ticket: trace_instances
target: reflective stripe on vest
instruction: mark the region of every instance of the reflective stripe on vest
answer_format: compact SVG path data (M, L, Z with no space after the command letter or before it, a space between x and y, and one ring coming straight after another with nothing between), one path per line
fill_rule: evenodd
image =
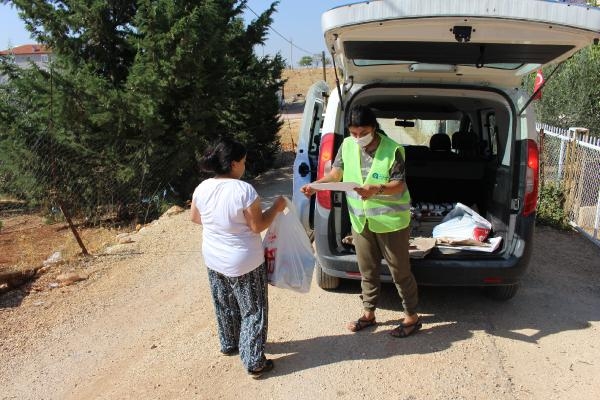
M358 232L362 232L367 222L371 231L381 233L390 232L406 228L410 222L410 195L406 188L402 193L393 195L379 195L363 201L355 191L346 193L352 227ZM392 140L384 136L379 135L380 143L377 149L367 178L363 180L361 169L360 147L350 138L346 138L342 145L342 155L344 162L344 169L343 180L357 182L364 184L383 184L389 182L389 172L395 159L395 154L398 148L403 156L403 148Z
M389 214L396 213L404 211L410 211L410 204L397 203L405 193L403 192L396 195L386 196L384 197L393 198L395 198L395 204L381 205L381 206L365 209L360 208L355 210L349 202L348 204L354 214L358 216L368 216L366 217L378 216L382 214ZM357 200L362 201L358 193L354 192L346 192L346 195L354 198ZM375 197L381 198L385 196L376 196Z

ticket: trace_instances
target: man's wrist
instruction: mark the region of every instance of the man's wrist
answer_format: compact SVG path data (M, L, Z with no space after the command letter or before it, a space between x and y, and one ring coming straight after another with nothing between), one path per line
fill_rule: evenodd
M383 183L381 186L380 184L378 191L377 189L376 195L378 195L383 194L383 193L385 189L385 185Z

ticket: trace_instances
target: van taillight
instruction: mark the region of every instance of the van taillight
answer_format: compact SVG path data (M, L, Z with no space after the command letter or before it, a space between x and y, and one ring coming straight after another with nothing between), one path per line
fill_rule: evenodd
M334 133L328 133L321 137L317 175L318 180L330 172L332 166L335 135ZM331 209L331 191L318 191L316 194L317 201L319 205L327 209Z
M523 215L529 215L535 212L537 206L539 185L539 153L537 145L535 141L529 139L527 141L527 160L526 183L525 198L523 211Z

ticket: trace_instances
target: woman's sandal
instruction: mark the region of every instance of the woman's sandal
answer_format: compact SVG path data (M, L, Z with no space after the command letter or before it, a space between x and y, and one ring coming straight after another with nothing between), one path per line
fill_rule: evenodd
M274 363L271 359L267 359L263 367L259 369L251 370L248 371L248 374L252 376L253 378L257 378L261 376L263 374L267 372L272 370L274 367Z
M225 356L230 356L237 355L239 352L238 348L236 347L234 348L233 348L225 350L221 350L221 354L222 354Z
M357 321L349 322L346 328L352 332L357 332L368 327L372 326L376 324L376 320L374 316L372 319L365 319L361 316Z
M415 333L422 328L422 324L420 316L413 324L406 325L402 322L395 328L390 331L390 335L396 338L405 338Z

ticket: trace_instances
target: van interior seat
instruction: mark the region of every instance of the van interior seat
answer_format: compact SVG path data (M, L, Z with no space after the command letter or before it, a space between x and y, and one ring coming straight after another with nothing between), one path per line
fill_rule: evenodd
M443 133L438 133L433 135L430 139L429 147L430 149L432 159L446 160L454 158L455 154L451 150L451 140L449 136Z
M477 134L473 131L458 131L453 134L452 139L452 149L456 150L459 157L471 159L476 158L480 156Z
M406 181L413 202L423 201L439 203L446 202L459 202L469 205L479 202L482 195L480 192L485 175L485 163L481 160L460 158L450 151L451 144L450 137L444 134L437 134L438 139L434 139L435 135L431 138L432 149L425 146L411 145L405 146Z
M449 136L443 133L438 133L431 136L429 144L430 150L433 152L449 152L451 149L451 140Z
M405 155L405 161L410 160L411 162L416 161L425 161L430 159L430 151L427 146L419 145L404 145Z

